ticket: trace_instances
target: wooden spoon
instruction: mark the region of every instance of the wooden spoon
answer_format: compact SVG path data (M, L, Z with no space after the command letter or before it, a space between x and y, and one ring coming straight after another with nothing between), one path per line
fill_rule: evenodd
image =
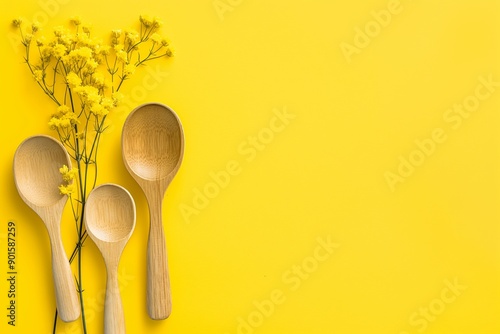
M118 282L118 268L119 262L122 252L134 229L136 220L136 212L134 200L128 191L120 186L112 184L105 184L95 188L89 195L86 203L84 219L87 231L89 235L101 252L105 262L107 274L106 293L104 316L104 334L121 334L126 332L123 309Z
M156 320L165 319L171 314L171 297L165 238L162 222L162 201L167 188L179 169L183 157L184 145L184 139L182 125L175 112L168 107L158 103L148 103L140 106L133 110L124 123L122 138L122 150L124 162L127 169L142 189L147 199L150 211L150 224L147 254L147 301L149 317Z
M70 158L65 148L56 140L48 136L39 135L28 138L20 144L15 153L13 169L16 187L21 197L27 205L37 213L45 224L49 235L52 255L52 267L58 313L61 320L68 322L76 320L80 315L80 308L74 278L62 244L60 228L63 210L68 197L59 193L58 188L63 182L59 168L65 165L71 168Z

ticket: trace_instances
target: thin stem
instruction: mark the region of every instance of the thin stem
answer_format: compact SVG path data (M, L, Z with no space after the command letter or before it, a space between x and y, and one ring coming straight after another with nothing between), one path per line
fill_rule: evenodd
M73 214L73 218L76 222L78 219L78 213L75 209L73 202L73 198L71 197L71 193L69 196L69 200L71 205L71 209ZM80 233L77 229L77 233L80 234Z
M69 261L71 264L76 256L77 256L79 247L79 243L78 242L75 246L74 250L73 250L72 254L69 259ZM83 247L83 245L88 236L87 231L84 231L82 235L83 235L81 243Z
M98 169L97 166L97 153L99 145L100 139L100 134L98 138L96 147L94 163L95 163L95 170L94 179L93 188L95 187L97 180ZM104 120L103 121L104 123Z
M44 93L51 98L58 106L62 105L60 103L54 95L50 93L50 91L46 88L45 83L43 86L40 81L36 80L35 80ZM35 76L35 73L33 67L29 61L30 57L30 48L28 43L25 48L26 48L26 52L25 61L32 75Z
M116 90L118 92L120 89L123 83L127 77L128 76L123 76L122 78L121 76L120 82Z
M53 332L51 333L55 334L56 333L57 325L58 316L58 312L57 307L55 311L54 321L53 328Z
M82 283L81 258L82 252L82 244L83 246L82 238L84 231L84 214L86 194L85 186L80 186L81 211L80 218L80 222L78 230L78 242L77 246L78 264L78 277L79 287L78 292L80 297L81 311L82 316L81 316L84 334L88 333L87 332L86 327L86 323L84 307L84 303ZM75 139L76 154L78 158L77 160L78 170L79 184L82 185L82 184L86 185L86 178L84 184L82 178L81 163L81 159L80 142L77 135ZM75 132L77 133L79 128L75 124ZM72 109L74 110L73 101L71 96ZM70 92L71 95L71 89Z
M81 262L82 258L82 234L80 234L78 246L78 279L79 287L78 291L80 296L81 311L81 315L83 327L83 330L85 334L87 333L85 316L84 301L83 297L82 278ZM84 211L85 202L83 202L82 205L82 213L80 221L81 221L80 227L80 231L82 231Z

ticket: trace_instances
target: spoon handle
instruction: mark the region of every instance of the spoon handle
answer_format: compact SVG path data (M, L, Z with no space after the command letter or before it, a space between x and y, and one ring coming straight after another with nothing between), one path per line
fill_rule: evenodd
M167 255L164 230L162 223L162 206L161 199L150 202L150 225L147 255L147 297L148 313L151 319L156 320L162 320L167 318L171 313L172 304L171 302L170 281L168 268Z
M118 264L111 266L107 266L107 275L106 294L104 316L104 334L125 334L126 332L124 313L119 287L117 274Z
M53 233L49 234L50 238L52 254L52 267L57 307L59 316L64 322L70 322L79 318L80 314L80 306L74 279L69 263L64 250L60 234L55 235Z

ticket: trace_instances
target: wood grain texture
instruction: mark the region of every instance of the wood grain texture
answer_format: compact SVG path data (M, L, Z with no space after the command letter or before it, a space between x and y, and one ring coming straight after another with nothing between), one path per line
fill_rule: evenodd
M142 189L147 199L150 211L150 225L147 252L147 298L148 312L151 318L157 320L166 319L171 313L172 306L167 254L164 231L162 221L162 203L164 195L169 185L176 174L182 162L184 150L184 136L181 122L173 110L163 104L155 103L149 103L140 106L133 110L125 122L122 135L122 150L124 162L127 169Z
M135 227L136 219L136 212L134 200L128 191L122 187L114 184L104 184L95 188L89 195L85 209L85 224L89 235L101 252L106 266L107 277L105 306L104 313L104 334L121 334L126 333L126 328L123 308L118 281L118 267L121 255L126 244L130 238Z
M48 136L35 136L27 139L20 144L14 156L14 176L16 186L21 197L26 203L31 208L37 213L45 224L49 235L52 255L52 268L58 313L61 320L68 322L76 320L80 315L80 307L73 275L62 242L60 228L63 210L67 200L67 195L61 195L58 188L63 182L59 169L64 165L71 167L70 158L66 150L59 142Z

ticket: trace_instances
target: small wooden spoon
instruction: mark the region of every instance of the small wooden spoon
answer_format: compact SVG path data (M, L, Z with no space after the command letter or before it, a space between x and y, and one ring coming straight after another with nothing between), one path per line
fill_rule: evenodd
M143 190L147 199L150 211L150 224L147 257L147 301L149 317L156 320L165 319L171 314L171 297L165 238L162 222L162 203L164 195L169 185L179 169L183 157L184 147L184 137L181 123L175 112L168 107L158 103L148 103L140 106L133 110L124 123L122 138L122 149L123 157L126 168Z
M105 262L107 275L105 309L104 312L104 334L121 334L126 332L125 322L122 304L118 282L118 268L119 262L122 252L134 229L136 220L136 212L134 200L128 191L120 186L112 184L105 184L95 188L89 195L86 203L84 219L88 234L97 246L101 252Z
M52 266L57 308L59 316L63 321L68 322L76 320L80 315L80 307L73 275L62 242L60 228L63 210L68 197L59 193L58 187L64 182L58 169L65 165L71 168L70 158L66 150L59 142L48 136L39 135L28 138L20 144L15 153L13 169L16 187L21 197L27 205L37 213L45 224L49 235L52 254Z

